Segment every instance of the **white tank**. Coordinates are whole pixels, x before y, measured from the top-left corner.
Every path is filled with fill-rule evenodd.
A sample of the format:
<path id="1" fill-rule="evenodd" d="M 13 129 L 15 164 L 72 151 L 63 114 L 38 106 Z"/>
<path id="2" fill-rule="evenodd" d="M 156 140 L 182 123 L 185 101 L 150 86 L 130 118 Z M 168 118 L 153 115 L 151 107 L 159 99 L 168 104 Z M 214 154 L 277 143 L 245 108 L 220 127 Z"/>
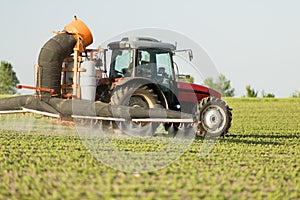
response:
<path id="1" fill-rule="evenodd" d="M 83 68 L 87 71 L 83 72 L 80 72 L 79 75 L 79 83 L 81 90 L 80 89 L 81 95 L 81 99 L 93 101 L 95 101 L 96 88 L 97 86 L 96 82 L 96 78 L 95 63 L 92 61 L 83 61 L 85 62 L 81 63 L 80 68 Z"/>

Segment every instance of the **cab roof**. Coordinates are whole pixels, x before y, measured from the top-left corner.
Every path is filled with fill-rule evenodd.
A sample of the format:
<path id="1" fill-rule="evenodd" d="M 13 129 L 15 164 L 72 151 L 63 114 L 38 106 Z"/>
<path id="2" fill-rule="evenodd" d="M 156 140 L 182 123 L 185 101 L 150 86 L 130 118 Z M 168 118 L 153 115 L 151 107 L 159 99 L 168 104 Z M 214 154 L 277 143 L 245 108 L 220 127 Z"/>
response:
<path id="1" fill-rule="evenodd" d="M 109 49 L 124 49 L 128 48 L 137 49 L 145 49 L 149 48 L 154 49 L 159 49 L 171 51 L 177 50 L 176 49 L 175 45 L 168 43 L 164 43 L 160 41 L 153 38 L 147 37 L 126 37 L 121 40 L 122 41 L 117 41 L 109 43 L 108 46 Z"/>

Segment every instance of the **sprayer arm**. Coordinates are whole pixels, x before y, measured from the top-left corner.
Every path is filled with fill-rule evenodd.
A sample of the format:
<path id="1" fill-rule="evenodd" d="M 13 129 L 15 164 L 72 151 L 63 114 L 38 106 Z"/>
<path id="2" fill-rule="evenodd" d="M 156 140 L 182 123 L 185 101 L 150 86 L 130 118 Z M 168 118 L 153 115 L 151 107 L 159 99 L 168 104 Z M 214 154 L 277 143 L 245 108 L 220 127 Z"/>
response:
<path id="1" fill-rule="evenodd" d="M 38 91 L 47 92 L 51 94 L 54 94 L 54 89 L 41 88 L 29 86 L 22 85 L 18 85 L 17 88 L 20 89 L 32 89 Z"/>

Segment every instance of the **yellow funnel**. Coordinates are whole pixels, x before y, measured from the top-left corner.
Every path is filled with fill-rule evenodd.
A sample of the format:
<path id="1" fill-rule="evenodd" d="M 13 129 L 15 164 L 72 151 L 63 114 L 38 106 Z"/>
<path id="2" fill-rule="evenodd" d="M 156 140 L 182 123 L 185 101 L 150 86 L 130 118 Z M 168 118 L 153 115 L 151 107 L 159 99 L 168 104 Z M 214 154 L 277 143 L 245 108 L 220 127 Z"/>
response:
<path id="1" fill-rule="evenodd" d="M 74 16 L 74 21 L 64 27 L 64 31 L 71 33 L 78 34 L 86 47 L 91 44 L 92 44 L 93 40 L 93 37 L 91 32 L 87 26 L 84 22 L 80 20 L 75 17 Z"/>

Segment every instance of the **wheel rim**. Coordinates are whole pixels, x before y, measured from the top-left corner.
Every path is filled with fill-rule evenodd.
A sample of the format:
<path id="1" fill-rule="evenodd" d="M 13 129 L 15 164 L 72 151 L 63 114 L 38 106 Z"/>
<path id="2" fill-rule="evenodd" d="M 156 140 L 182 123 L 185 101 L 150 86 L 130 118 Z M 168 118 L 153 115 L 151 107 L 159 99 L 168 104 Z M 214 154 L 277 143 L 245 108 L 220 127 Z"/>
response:
<path id="1" fill-rule="evenodd" d="M 226 115 L 223 109 L 218 106 L 214 105 L 213 105 L 206 107 L 203 111 L 201 117 L 201 121 L 204 129 L 208 132 L 213 134 L 216 133 L 220 132 L 225 126 L 226 124 Z"/>
<path id="2" fill-rule="evenodd" d="M 130 106 L 135 107 L 136 107 L 153 108 L 154 106 L 153 102 L 152 101 L 147 95 L 139 94 L 134 94 L 131 98 L 131 99 L 134 98 L 138 98 L 144 102 L 145 103 L 144 105 L 138 104 L 128 105 Z M 145 104 L 147 104 L 147 106 L 145 107 Z M 130 102 L 128 103 L 130 104 Z"/>

